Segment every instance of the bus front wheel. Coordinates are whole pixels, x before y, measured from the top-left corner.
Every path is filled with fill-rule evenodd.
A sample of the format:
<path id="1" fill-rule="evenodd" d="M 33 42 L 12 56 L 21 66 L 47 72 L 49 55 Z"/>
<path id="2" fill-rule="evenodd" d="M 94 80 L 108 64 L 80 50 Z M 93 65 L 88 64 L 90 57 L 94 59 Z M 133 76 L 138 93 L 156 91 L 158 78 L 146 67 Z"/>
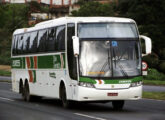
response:
<path id="1" fill-rule="evenodd" d="M 70 108 L 70 104 L 71 104 L 69 100 L 67 100 L 66 89 L 64 85 L 62 85 L 60 91 L 60 95 L 63 107 L 66 108 Z"/>
<path id="2" fill-rule="evenodd" d="M 112 105 L 114 110 L 122 110 L 124 106 L 125 101 L 123 100 L 115 100 L 117 101 L 112 101 Z"/>

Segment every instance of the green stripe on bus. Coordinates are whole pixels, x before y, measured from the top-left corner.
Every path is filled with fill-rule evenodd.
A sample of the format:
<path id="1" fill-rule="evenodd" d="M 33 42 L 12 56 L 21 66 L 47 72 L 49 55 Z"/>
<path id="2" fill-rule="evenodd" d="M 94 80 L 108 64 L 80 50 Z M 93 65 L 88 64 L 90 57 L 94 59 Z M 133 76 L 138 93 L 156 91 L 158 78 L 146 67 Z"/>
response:
<path id="1" fill-rule="evenodd" d="M 25 69 L 25 63 L 26 65 L 25 61 L 25 57 L 23 57 L 22 60 L 22 68 Z"/>
<path id="2" fill-rule="evenodd" d="M 112 80 L 103 80 L 104 82 L 104 84 L 129 84 L 133 82 L 143 81 L 142 80 L 142 76 L 138 76 L 140 77 L 135 77 L 131 79 L 126 79 Z M 80 77 L 80 82 L 87 82 L 91 83 L 96 84 L 96 80 L 94 79 L 89 78 L 85 77 Z"/>
<path id="3" fill-rule="evenodd" d="M 22 58 L 12 58 L 12 62 L 11 67 L 14 68 L 18 68 L 16 69 L 22 68 L 22 63 L 23 65 L 22 60 Z"/>
<path id="4" fill-rule="evenodd" d="M 33 57 L 30 57 L 30 68 L 34 68 L 34 64 Z"/>
<path id="5" fill-rule="evenodd" d="M 36 71 L 35 70 L 31 71 L 33 72 L 33 83 L 37 82 L 36 81 Z"/>
<path id="6" fill-rule="evenodd" d="M 80 82 L 86 82 L 94 84 L 96 84 L 96 81 L 93 79 L 85 77 L 81 77 L 79 78 Z"/>

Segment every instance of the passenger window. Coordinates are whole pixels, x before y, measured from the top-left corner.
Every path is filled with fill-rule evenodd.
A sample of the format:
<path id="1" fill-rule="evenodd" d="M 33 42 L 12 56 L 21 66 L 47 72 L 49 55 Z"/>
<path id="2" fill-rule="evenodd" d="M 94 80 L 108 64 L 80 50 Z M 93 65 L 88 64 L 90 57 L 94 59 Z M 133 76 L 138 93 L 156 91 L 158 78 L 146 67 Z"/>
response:
<path id="1" fill-rule="evenodd" d="M 24 54 L 29 52 L 30 38 L 30 33 L 25 33 L 27 34 L 24 34 L 23 47 L 23 52 Z"/>
<path id="2" fill-rule="evenodd" d="M 46 50 L 46 41 L 48 36 L 47 35 L 47 30 L 41 30 L 40 32 L 39 30 L 38 38 L 37 51 L 40 52 L 45 52 Z"/>
<path id="3" fill-rule="evenodd" d="M 65 50 L 65 26 L 64 25 L 62 26 L 57 27 L 56 36 L 56 41 L 55 46 L 56 46 L 58 51 Z"/>
<path id="4" fill-rule="evenodd" d="M 18 42 L 17 47 L 17 52 L 18 54 L 22 54 L 23 46 L 23 35 L 19 35 L 18 37 L 18 41 L 17 44 Z"/>
<path id="5" fill-rule="evenodd" d="M 13 36 L 12 47 L 12 55 L 16 55 L 16 40 L 17 36 L 15 36 L 17 35 Z"/>
<path id="6" fill-rule="evenodd" d="M 37 40 L 38 32 L 36 31 L 34 32 L 32 32 L 30 36 L 30 40 L 29 49 L 29 53 L 36 53 L 37 51 Z"/>
<path id="7" fill-rule="evenodd" d="M 55 38 L 56 40 L 55 36 L 56 32 L 56 28 L 50 28 L 48 31 L 48 40 L 46 42 L 46 50 L 49 51 L 55 51 Z"/>

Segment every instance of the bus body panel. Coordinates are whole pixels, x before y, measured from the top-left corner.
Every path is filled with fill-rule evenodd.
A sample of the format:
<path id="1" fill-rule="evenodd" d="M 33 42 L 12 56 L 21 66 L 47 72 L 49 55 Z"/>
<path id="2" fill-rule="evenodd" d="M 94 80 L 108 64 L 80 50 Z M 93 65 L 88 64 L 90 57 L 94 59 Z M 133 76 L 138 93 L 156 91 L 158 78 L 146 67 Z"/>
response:
<path id="1" fill-rule="evenodd" d="M 92 81 L 96 82 L 95 85 L 96 88 L 91 88 L 79 86 L 79 82 L 81 82 L 81 79 L 76 80 L 72 80 L 69 75 L 68 65 L 67 58 L 67 49 L 63 52 L 46 53 L 40 54 L 41 53 L 15 56 L 12 52 L 12 88 L 14 92 L 19 92 L 19 88 L 20 80 L 22 80 L 24 85 L 26 79 L 29 83 L 30 93 L 31 95 L 35 95 L 55 98 L 59 98 L 60 83 L 63 81 L 65 85 L 66 89 L 67 98 L 68 100 L 83 101 L 88 101 L 117 100 L 136 100 L 141 98 L 142 92 L 142 86 L 134 87 L 130 87 L 132 80 L 129 84 L 115 83 L 110 82 L 106 84 L 98 85 L 96 81 L 92 79 Z M 109 22 L 113 23 L 117 22 L 128 23 L 134 23 L 136 27 L 135 21 L 131 19 L 122 18 L 104 17 L 76 17 L 78 18 L 70 17 L 64 17 L 66 18 L 61 18 L 44 22 L 39 23 L 34 27 L 26 29 L 19 29 L 14 32 L 12 36 L 23 34 L 27 32 L 37 31 L 46 29 L 50 29 L 56 26 L 65 25 L 68 23 L 75 23 L 75 35 L 77 35 L 77 23 L 86 23 L 84 22 L 92 23 Z M 67 46 L 67 32 L 65 29 L 65 47 Z M 108 93 L 118 93 L 118 96 L 107 96 Z M 117 89 L 112 89 L 111 86 L 112 84 Z M 119 81 L 123 81 L 122 78 L 117 80 Z M 137 33 L 138 35 L 138 30 Z"/>
<path id="2" fill-rule="evenodd" d="M 104 101 L 117 100 L 137 100 L 141 98 L 142 96 L 142 86 L 127 88 L 129 89 L 124 89 L 108 90 L 103 90 L 92 88 L 88 88 L 79 86 L 78 88 L 78 92 L 79 92 L 77 100 L 80 101 L 102 101 L 106 100 Z M 111 93 L 117 94 L 116 93 L 119 95 L 115 96 L 109 96 L 107 95 Z"/>

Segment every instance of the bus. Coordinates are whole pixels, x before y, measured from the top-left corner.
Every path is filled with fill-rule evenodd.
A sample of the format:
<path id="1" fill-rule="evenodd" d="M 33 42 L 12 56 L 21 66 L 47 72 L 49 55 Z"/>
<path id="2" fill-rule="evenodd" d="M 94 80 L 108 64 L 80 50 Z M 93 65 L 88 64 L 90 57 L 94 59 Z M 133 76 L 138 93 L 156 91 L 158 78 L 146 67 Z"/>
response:
<path id="1" fill-rule="evenodd" d="M 151 53 L 151 39 L 145 36 L 139 34 L 135 21 L 129 18 L 107 17 L 63 17 L 39 23 L 30 28 L 24 28 L 15 30 L 13 34 L 11 55 L 12 63 L 12 90 L 15 92 L 20 93 L 25 101 L 30 101 L 38 97 L 49 97 L 61 100 L 64 107 L 69 107 L 73 103 L 77 101 L 80 102 L 112 102 L 113 109 L 122 109 L 126 100 L 139 100 L 142 96 L 142 76 L 143 72 L 142 61 L 142 56 L 146 55 Z M 142 55 L 141 40 L 145 41 L 145 53 Z"/>

